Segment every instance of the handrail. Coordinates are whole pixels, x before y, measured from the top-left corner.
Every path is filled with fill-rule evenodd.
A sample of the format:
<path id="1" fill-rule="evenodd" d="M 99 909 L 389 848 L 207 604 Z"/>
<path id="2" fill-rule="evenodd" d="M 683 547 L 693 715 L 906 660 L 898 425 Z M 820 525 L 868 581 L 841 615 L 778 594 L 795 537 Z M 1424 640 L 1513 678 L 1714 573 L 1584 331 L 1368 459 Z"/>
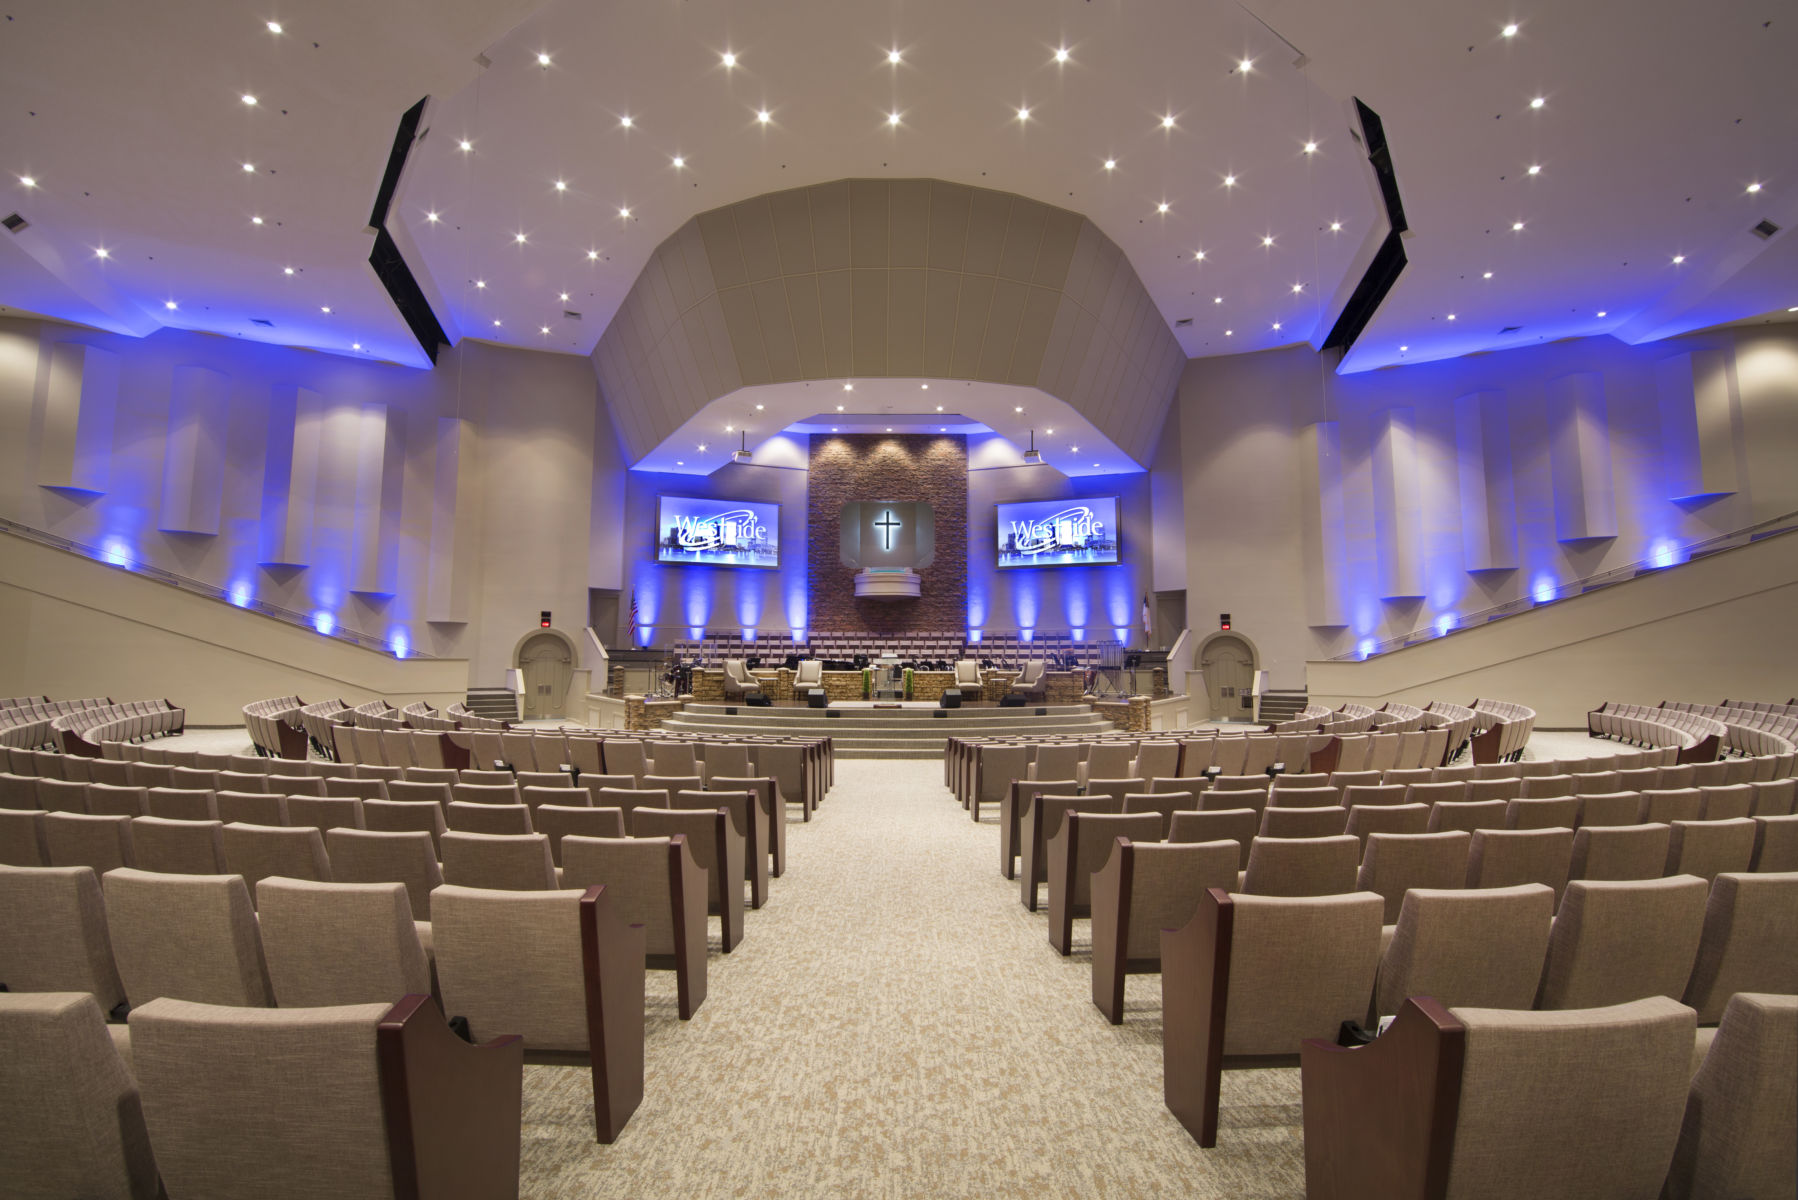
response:
<path id="1" fill-rule="evenodd" d="M 1651 557 L 1550 588 L 1532 588 L 1528 594 L 1458 618 L 1447 628 L 1434 624 L 1421 626 L 1406 634 L 1374 642 L 1363 642 L 1355 648 L 1332 657 L 1329 661 L 1344 662 L 1359 661 L 1427 640 L 1433 640 L 1537 608 L 1599 588 L 1678 566 L 1698 555 L 1739 547 L 1776 534 L 1798 530 L 1798 511 L 1791 511 L 1749 526 L 1678 545 L 1662 544 Z"/>
<path id="2" fill-rule="evenodd" d="M 400 657 L 401 644 L 334 624 L 329 633 L 319 629 L 314 616 L 252 597 L 238 597 L 221 587 L 133 559 L 120 560 L 120 555 L 0 517 L 0 530 L 47 547 L 78 555 L 187 592 L 227 604 L 234 608 L 306 628 L 321 636 Z M 429 659 L 436 657 L 406 645 L 403 657 Z"/>

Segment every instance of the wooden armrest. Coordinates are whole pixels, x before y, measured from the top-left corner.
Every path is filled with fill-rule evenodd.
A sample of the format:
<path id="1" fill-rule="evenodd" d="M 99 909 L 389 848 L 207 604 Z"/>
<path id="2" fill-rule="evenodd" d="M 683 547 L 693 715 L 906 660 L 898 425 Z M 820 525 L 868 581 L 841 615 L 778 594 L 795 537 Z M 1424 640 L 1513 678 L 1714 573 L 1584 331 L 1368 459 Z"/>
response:
<path id="1" fill-rule="evenodd" d="M 383 1018 L 377 1028 L 376 1047 L 395 1196 L 402 1200 L 478 1200 L 517 1196 L 521 1133 L 523 1038 L 511 1034 L 474 1047 L 464 1042 L 452 1032 L 429 995 L 404 996 Z"/>
<path id="2" fill-rule="evenodd" d="M 1114 1026 L 1122 1022 L 1127 961 L 1131 890 L 1133 885 L 1134 847 L 1127 837 L 1117 837 L 1113 851 L 1102 868 L 1093 874 L 1091 901 L 1092 927 L 1092 1001 Z"/>
<path id="3" fill-rule="evenodd" d="M 1316 1200 L 1437 1200 L 1446 1195 L 1460 1095 L 1466 1028 L 1432 997 L 1409 998 L 1383 1036 L 1363 1047 L 1343 1048 L 1321 1039 L 1306 1039 L 1301 1047 L 1307 1195 Z"/>
<path id="4" fill-rule="evenodd" d="M 612 1144 L 641 1102 L 644 1085 L 645 956 L 646 936 L 643 924 L 626 924 L 617 912 L 603 884 L 586 890 L 579 904 L 587 1021 L 597 1141 Z"/>
<path id="5" fill-rule="evenodd" d="M 1192 919 L 1180 930 L 1161 930 L 1165 1104 L 1204 1148 L 1215 1147 L 1217 1126 L 1235 903 L 1225 889 L 1211 888 L 1202 896 Z"/>

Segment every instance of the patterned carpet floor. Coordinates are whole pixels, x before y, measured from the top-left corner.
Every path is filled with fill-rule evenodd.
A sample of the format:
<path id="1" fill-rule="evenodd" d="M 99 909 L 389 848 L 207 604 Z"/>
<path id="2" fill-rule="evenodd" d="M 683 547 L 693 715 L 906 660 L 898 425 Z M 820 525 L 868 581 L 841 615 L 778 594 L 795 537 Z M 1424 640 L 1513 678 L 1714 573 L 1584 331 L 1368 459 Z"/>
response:
<path id="1" fill-rule="evenodd" d="M 646 1097 L 617 1144 L 601 1147 L 593 1138 L 589 1074 L 580 1068 L 526 1067 L 522 1187 L 526 1197 L 910 1197 L 1099 1196 L 1300 1197 L 1304 1194 L 1298 1071 L 1233 1071 L 1224 1076 L 1220 1147 L 1202 1153 L 1162 1104 L 1159 976 L 1132 978 L 1125 1025 L 1110 1027 L 1091 1004 L 1086 922 L 1076 923 L 1076 954 L 1064 960 L 1047 945 L 1046 915 L 1022 909 L 1016 886 L 998 875 L 997 826 L 971 822 L 943 785 L 938 761 L 843 761 L 829 799 L 809 824 L 791 823 L 789 866 L 763 910 L 748 913 L 744 941 L 728 956 L 718 953 L 715 918 L 709 996 L 693 1021 L 675 1016 L 672 974 L 650 973 Z"/>

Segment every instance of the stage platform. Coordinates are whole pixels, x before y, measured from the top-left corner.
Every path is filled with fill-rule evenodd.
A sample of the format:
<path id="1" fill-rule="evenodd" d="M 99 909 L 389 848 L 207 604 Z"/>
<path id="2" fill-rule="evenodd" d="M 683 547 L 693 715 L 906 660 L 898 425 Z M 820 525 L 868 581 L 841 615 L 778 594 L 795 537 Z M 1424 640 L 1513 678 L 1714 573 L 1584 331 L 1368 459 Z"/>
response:
<path id="1" fill-rule="evenodd" d="M 948 737 L 1060 733 L 1099 733 L 1114 727 L 1086 705 L 1052 705 L 1006 708 L 992 703 L 940 710 L 934 703 L 849 701 L 836 703 L 826 709 L 813 709 L 794 702 L 764 707 L 733 706 L 717 703 L 693 703 L 667 720 L 666 727 L 705 735 L 794 734 L 832 737 L 839 758 L 941 758 Z"/>

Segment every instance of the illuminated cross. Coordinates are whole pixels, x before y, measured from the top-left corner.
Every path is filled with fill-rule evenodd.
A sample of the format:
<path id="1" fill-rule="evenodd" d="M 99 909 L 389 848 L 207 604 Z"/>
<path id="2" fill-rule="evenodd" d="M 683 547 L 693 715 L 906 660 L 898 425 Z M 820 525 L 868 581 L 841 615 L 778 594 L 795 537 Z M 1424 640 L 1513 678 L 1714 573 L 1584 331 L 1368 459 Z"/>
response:
<path id="1" fill-rule="evenodd" d="M 883 534 L 883 549 L 891 550 L 891 544 L 892 530 L 900 527 L 901 522 L 894 518 L 890 510 L 884 510 L 881 518 L 873 523 L 876 527 L 881 529 Z"/>

